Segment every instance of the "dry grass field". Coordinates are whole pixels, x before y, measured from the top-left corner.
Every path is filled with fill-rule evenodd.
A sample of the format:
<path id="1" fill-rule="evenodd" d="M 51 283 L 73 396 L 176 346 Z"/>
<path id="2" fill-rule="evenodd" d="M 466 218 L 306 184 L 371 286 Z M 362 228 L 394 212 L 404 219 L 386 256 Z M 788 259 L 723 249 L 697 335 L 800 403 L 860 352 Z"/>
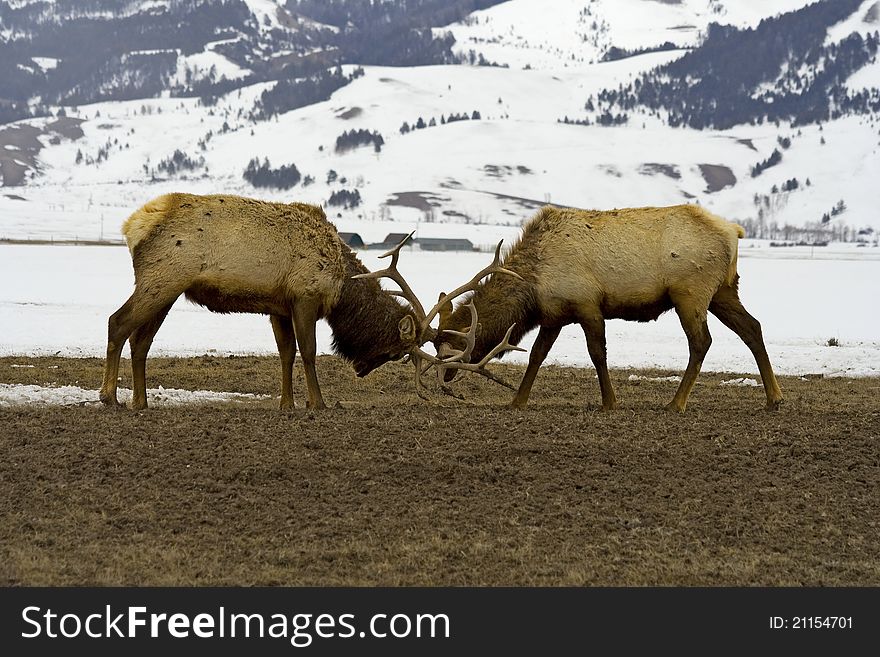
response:
<path id="1" fill-rule="evenodd" d="M 409 367 L 393 363 L 360 380 L 339 359 L 324 357 L 318 371 L 329 410 L 280 412 L 273 401 L 112 412 L 95 406 L 0 408 L 0 582 L 5 585 L 708 585 L 880 585 L 880 380 L 780 378 L 787 399 L 780 413 L 766 413 L 762 389 L 719 385 L 736 374 L 701 374 L 684 416 L 662 411 L 676 383 L 629 379 L 631 371 L 612 372 L 622 409 L 602 413 L 593 370 L 545 367 L 539 375 L 529 408 L 517 412 L 504 407 L 512 393 L 475 377 L 455 384 L 466 400 L 442 396 L 426 402 L 414 395 Z M 148 386 L 278 394 L 278 359 L 204 357 L 191 359 L 150 359 Z M 0 359 L 0 383 L 73 384 L 97 390 L 102 360 L 21 357 Z M 495 369 L 514 382 L 522 370 L 499 364 Z M 302 377 L 298 367 L 295 384 L 301 405 Z M 637 372 L 652 378 L 680 372 Z M 130 386 L 126 362 L 121 385 Z"/>

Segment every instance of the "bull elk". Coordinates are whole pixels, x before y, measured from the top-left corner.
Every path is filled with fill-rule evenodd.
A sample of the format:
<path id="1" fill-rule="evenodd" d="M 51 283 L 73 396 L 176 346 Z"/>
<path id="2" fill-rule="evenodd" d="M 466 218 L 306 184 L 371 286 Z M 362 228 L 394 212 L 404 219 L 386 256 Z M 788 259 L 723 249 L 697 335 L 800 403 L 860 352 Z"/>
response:
<path id="1" fill-rule="evenodd" d="M 593 211 L 544 207 L 525 225 L 521 237 L 503 260 L 503 266 L 520 276 L 491 277 L 477 286 L 468 303 L 452 309 L 450 301 L 441 294 L 440 328 L 434 340 L 447 383 L 462 369 L 485 374 L 488 361 L 517 343 L 527 331 L 539 327 L 526 370 L 511 405 L 525 407 L 537 373 L 563 326 L 578 322 L 586 335 L 587 349 L 598 376 L 603 410 L 615 409 L 617 403 L 606 363 L 605 320 L 617 318 L 645 322 L 675 308 L 688 341 L 689 358 L 685 373 L 668 409 L 682 413 L 711 342 L 706 315 L 709 310 L 742 339 L 754 356 L 762 378 L 769 410 L 777 409 L 783 398 L 768 357 L 759 322 L 746 311 L 738 297 L 737 251 L 743 229 L 694 205 L 667 207 Z"/>
<path id="2" fill-rule="evenodd" d="M 320 207 L 298 203 L 271 203 L 229 195 L 200 196 L 176 193 L 155 198 L 128 217 L 122 229 L 131 253 L 136 287 L 130 298 L 109 318 L 107 353 L 100 399 L 107 406 L 117 406 L 117 383 L 120 355 L 126 339 L 130 342 L 133 385 L 132 409 L 146 409 L 146 357 L 153 340 L 175 300 L 181 295 L 213 311 L 269 314 L 281 361 L 281 409 L 293 408 L 292 373 L 298 343 L 304 367 L 308 408 L 325 408 L 316 373 L 316 321 L 325 317 L 333 333 L 333 350 L 351 363 L 360 378 L 390 360 L 411 356 L 416 367 L 417 384 L 422 360 L 437 361 L 418 347 L 436 336 L 429 323 L 439 313 L 439 304 L 427 313 L 396 268 L 400 250 L 410 236 L 382 257 L 392 257 L 389 268 L 371 274 L 340 238 Z M 375 279 L 386 276 L 400 285 L 401 291 L 384 291 Z M 501 270 L 497 260 L 480 273 L 482 277 Z M 404 297 L 410 305 L 400 304 L 394 296 Z"/>

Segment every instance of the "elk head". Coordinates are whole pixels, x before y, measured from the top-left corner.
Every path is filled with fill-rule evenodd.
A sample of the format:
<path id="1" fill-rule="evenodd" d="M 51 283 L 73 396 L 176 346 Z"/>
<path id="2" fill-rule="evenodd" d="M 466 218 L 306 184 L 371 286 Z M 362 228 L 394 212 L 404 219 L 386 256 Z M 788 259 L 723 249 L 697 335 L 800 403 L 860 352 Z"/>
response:
<path id="1" fill-rule="evenodd" d="M 409 349 L 407 354 L 415 369 L 415 383 L 418 394 L 424 398 L 425 387 L 421 377 L 431 368 L 436 367 L 440 378 L 448 382 L 452 380 L 458 370 L 470 371 L 478 373 L 509 388 L 513 387 L 486 369 L 488 362 L 501 352 L 509 350 L 524 350 L 508 343 L 513 326 L 511 326 L 502 342 L 477 363 L 469 363 L 479 325 L 476 307 L 469 303 L 472 321 L 468 331 L 457 331 L 442 329 L 443 321 L 451 311 L 451 301 L 466 292 L 475 290 L 480 281 L 487 276 L 497 273 L 521 278 L 518 274 L 501 266 L 500 254 L 503 240 L 498 243 L 492 263 L 480 271 L 470 280 L 449 293 L 442 293 L 434 306 L 427 313 L 397 267 L 401 248 L 412 238 L 413 232 L 392 249 L 379 258 L 391 257 L 391 262 L 386 269 L 357 275 L 352 278 L 389 278 L 399 286 L 401 290 L 389 292 L 408 301 L 415 315 L 406 315 L 399 323 L 398 328 L 402 344 Z M 441 333 L 456 335 L 464 340 L 464 349 L 456 349 L 444 344 L 444 353 L 433 356 L 420 348 L 428 341 L 438 342 Z M 435 330 L 430 324 L 437 315 L 441 316 L 441 329 Z"/>

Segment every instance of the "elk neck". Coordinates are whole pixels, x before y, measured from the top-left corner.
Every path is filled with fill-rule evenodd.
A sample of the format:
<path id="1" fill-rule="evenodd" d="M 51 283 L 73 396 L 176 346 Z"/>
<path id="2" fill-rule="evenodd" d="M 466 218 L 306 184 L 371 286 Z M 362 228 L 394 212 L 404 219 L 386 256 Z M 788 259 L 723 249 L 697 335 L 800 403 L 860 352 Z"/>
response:
<path id="1" fill-rule="evenodd" d="M 355 275 L 369 272 L 351 250 L 346 249 L 346 277 L 342 285 L 339 299 L 327 316 L 333 335 L 333 350 L 339 355 L 349 360 L 381 353 L 401 341 L 398 325 L 399 321 L 412 312 L 410 308 L 397 302 L 396 298 L 383 290 L 376 279 L 351 279 Z"/>
<path id="2" fill-rule="evenodd" d="M 509 342 L 516 345 L 527 332 L 540 324 L 540 313 L 534 284 L 527 275 L 525 281 L 503 274 L 494 274 L 484 283 L 480 284 L 470 298 L 476 307 L 480 326 L 476 334 L 474 351 L 471 360 L 476 361 L 480 359 L 502 340 L 511 325 L 515 325 Z M 471 320 L 470 312 L 464 301 L 454 312 L 449 323 L 449 327 L 466 330 Z"/>

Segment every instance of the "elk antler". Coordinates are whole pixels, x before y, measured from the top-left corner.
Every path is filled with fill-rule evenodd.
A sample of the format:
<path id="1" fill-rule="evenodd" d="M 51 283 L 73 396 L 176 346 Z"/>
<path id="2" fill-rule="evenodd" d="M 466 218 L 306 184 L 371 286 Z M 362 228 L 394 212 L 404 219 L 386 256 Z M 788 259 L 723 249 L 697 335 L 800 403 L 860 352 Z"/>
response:
<path id="1" fill-rule="evenodd" d="M 497 244 L 493 261 L 464 284 L 447 294 L 442 294 L 436 305 L 427 313 L 410 287 L 397 268 L 401 248 L 413 237 L 414 230 L 392 249 L 378 257 L 391 257 L 391 262 L 386 269 L 351 276 L 355 279 L 377 279 L 385 277 L 391 279 L 400 287 L 399 291 L 388 291 L 393 295 L 402 297 L 409 302 L 418 319 L 417 346 L 431 338 L 425 336 L 433 332 L 430 324 L 446 303 L 466 292 L 474 290 L 482 279 L 491 274 L 501 273 L 523 280 L 519 274 L 501 266 L 500 255 L 503 239 Z M 478 320 L 478 314 L 473 302 L 469 302 L 472 324 L 466 332 L 447 329 L 442 332 L 464 337 L 466 344 L 465 350 L 455 352 L 447 358 L 443 359 L 433 356 L 415 345 L 408 355 L 415 368 L 415 382 L 417 393 L 425 400 L 427 388 L 422 381 L 422 376 L 436 365 L 441 380 L 445 368 L 475 372 L 513 390 L 513 386 L 485 368 L 489 361 L 501 352 L 511 350 L 526 351 L 508 342 L 514 326 L 511 326 L 502 342 L 491 350 L 480 362 L 474 364 L 466 362 L 474 350 Z"/>
<path id="2" fill-rule="evenodd" d="M 436 365 L 441 365 L 444 361 L 424 351 L 418 347 L 414 347 L 408 355 L 410 362 L 412 362 L 415 368 L 414 377 L 417 394 L 423 399 L 430 400 L 427 394 L 428 389 L 424 384 L 421 377 Z M 425 366 L 421 365 L 425 361 L 429 363 Z"/>
<path id="3" fill-rule="evenodd" d="M 390 294 L 401 297 L 408 301 L 417 315 L 417 319 L 421 327 L 425 327 L 425 311 L 419 300 L 397 268 L 401 248 L 411 239 L 415 231 L 413 231 L 402 240 L 399 244 L 379 257 L 381 258 L 391 257 L 391 262 L 388 267 L 382 270 L 360 274 L 352 276 L 353 279 L 366 279 L 370 278 L 377 279 L 384 277 L 390 278 L 400 287 L 400 291 L 389 291 Z M 420 339 L 424 329 L 421 328 L 419 334 Z"/>
<path id="4" fill-rule="evenodd" d="M 465 306 L 469 308 L 471 315 L 471 324 L 469 329 L 465 332 L 455 330 L 445 329 L 440 332 L 464 337 L 466 346 L 462 351 L 453 351 L 452 355 L 446 358 L 442 358 L 442 363 L 467 362 L 475 346 L 476 332 L 478 325 L 478 316 L 476 308 L 471 300 Z"/>
<path id="5" fill-rule="evenodd" d="M 496 356 L 505 351 L 518 351 L 523 352 L 527 350 L 510 343 L 510 337 L 516 324 L 510 326 L 501 342 L 490 350 L 478 363 L 460 362 L 469 355 L 473 348 L 473 336 L 468 337 L 468 345 L 464 351 L 459 352 L 448 358 L 432 364 L 437 366 L 440 374 L 447 369 L 474 372 L 490 379 L 510 389 L 516 389 L 510 384 L 485 368 L 487 364 Z M 476 320 L 476 311 L 471 303 L 473 322 L 470 333 L 475 332 Z M 462 335 L 461 332 L 445 330 L 447 332 Z"/>
<path id="6" fill-rule="evenodd" d="M 503 242 L 501 239 L 496 247 L 493 261 L 486 267 L 480 271 L 466 283 L 460 286 L 448 294 L 443 294 L 433 308 L 426 314 L 422 329 L 423 333 L 440 310 L 446 303 L 466 292 L 475 290 L 480 281 L 488 275 L 496 273 L 501 273 L 509 275 L 522 280 L 521 276 L 515 272 L 501 266 L 500 254 Z M 472 317 L 473 321 L 472 328 L 476 327 L 476 311 L 472 309 Z"/>
<path id="7" fill-rule="evenodd" d="M 501 266 L 500 255 L 503 239 L 498 243 L 492 263 L 476 274 L 471 280 L 447 294 L 442 295 L 435 306 L 427 313 L 414 293 L 397 268 L 401 248 L 411 239 L 415 231 L 413 231 L 396 246 L 384 254 L 380 258 L 391 257 L 391 264 L 385 269 L 353 276 L 354 279 L 365 278 L 372 278 L 377 279 L 385 277 L 390 278 L 400 287 L 400 291 L 390 291 L 389 293 L 403 298 L 409 302 L 417 316 L 419 327 L 417 334 L 417 341 L 419 345 L 424 344 L 429 338 L 425 336 L 431 332 L 430 325 L 445 303 L 469 291 L 476 289 L 477 284 L 488 275 L 496 273 L 502 273 L 522 279 L 520 275 Z M 474 320 L 472 330 L 476 328 L 476 310 L 471 314 Z"/>

